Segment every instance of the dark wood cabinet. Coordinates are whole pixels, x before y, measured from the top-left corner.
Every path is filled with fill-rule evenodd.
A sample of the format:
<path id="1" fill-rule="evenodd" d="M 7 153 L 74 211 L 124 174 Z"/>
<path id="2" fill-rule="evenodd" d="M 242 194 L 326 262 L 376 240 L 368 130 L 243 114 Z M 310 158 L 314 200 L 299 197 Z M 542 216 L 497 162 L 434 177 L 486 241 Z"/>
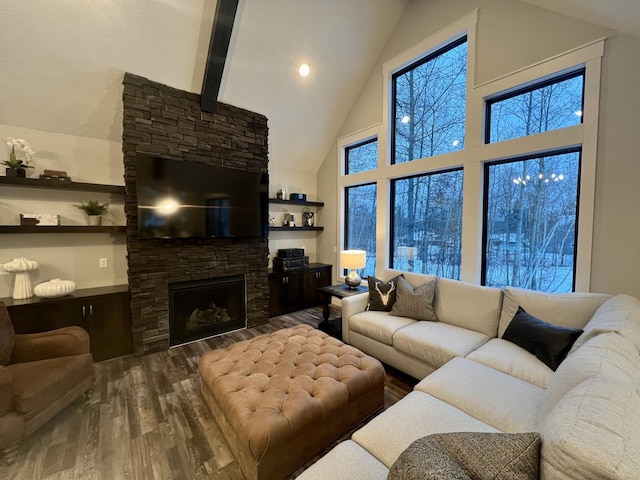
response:
<path id="1" fill-rule="evenodd" d="M 323 303 L 323 295 L 318 292 L 318 288 L 330 285 L 332 266 L 327 264 L 313 263 L 308 268 L 288 271 L 269 271 L 270 298 L 269 305 L 269 313 L 271 317 L 310 307 L 319 305 Z"/>
<path id="2" fill-rule="evenodd" d="M 304 295 L 305 303 L 309 306 L 314 306 L 323 304 L 324 300 L 324 295 L 317 289 L 330 285 L 332 281 L 331 276 L 332 267 L 330 266 L 322 266 L 308 269 L 310 270 L 304 275 Z"/>
<path id="3" fill-rule="evenodd" d="M 128 285 L 118 286 L 80 289 L 67 296 L 51 299 L 34 297 L 25 300 L 1 299 L 7 306 L 16 333 L 20 334 L 41 332 L 72 325 L 82 326 L 89 333 L 93 358 L 96 362 L 128 354 L 133 353 Z"/>

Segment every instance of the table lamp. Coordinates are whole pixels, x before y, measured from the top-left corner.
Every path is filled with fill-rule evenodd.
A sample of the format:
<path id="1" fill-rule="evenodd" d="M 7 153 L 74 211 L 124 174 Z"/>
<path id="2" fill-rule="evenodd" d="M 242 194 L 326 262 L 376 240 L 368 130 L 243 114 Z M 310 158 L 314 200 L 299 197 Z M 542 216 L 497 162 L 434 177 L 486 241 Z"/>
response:
<path id="1" fill-rule="evenodd" d="M 345 283 L 349 288 L 354 289 L 361 284 L 361 278 L 355 269 L 360 269 L 366 267 L 366 252 L 363 250 L 345 250 L 341 252 L 341 264 L 343 268 L 351 270 L 345 277 Z"/>

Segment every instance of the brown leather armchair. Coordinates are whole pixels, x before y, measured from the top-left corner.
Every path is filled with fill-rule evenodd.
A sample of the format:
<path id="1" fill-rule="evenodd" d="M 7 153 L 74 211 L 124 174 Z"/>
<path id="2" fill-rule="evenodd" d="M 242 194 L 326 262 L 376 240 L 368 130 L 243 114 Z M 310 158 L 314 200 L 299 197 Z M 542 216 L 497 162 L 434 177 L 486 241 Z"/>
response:
<path id="1" fill-rule="evenodd" d="M 8 454 L 19 439 L 32 433 L 91 387 L 93 382 L 93 362 L 90 347 L 89 337 L 86 331 L 80 327 L 72 326 L 42 333 L 15 335 L 9 315 L 4 303 L 0 302 L 0 449 Z"/>

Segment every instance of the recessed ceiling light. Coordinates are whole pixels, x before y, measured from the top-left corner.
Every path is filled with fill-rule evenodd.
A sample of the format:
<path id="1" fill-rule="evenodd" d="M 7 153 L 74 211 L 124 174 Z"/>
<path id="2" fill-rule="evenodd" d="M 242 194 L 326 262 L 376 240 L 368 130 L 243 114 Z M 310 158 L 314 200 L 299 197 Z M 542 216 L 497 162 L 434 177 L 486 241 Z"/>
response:
<path id="1" fill-rule="evenodd" d="M 309 75 L 310 71 L 310 67 L 308 64 L 304 63 L 300 65 L 298 71 L 300 76 L 305 77 Z"/>

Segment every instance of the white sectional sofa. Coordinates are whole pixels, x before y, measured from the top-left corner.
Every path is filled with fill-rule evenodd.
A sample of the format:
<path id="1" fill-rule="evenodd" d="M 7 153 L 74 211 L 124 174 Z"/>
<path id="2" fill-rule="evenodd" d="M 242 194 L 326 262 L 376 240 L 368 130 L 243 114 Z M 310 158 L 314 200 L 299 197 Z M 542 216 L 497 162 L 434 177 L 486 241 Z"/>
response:
<path id="1" fill-rule="evenodd" d="M 439 278 L 434 301 L 436 322 L 394 316 L 387 312 L 365 311 L 369 294 L 343 299 L 343 340 L 388 364 L 421 380 L 410 394 L 354 433 L 351 439 L 341 443 L 299 477 L 304 480 L 327 479 L 385 479 L 395 461 L 412 442 L 428 435 L 451 432 L 538 432 L 540 436 L 540 476 L 544 479 L 640 479 L 640 300 L 624 295 L 612 296 L 597 294 L 550 294 L 513 288 L 495 289 Z M 519 307 L 545 322 L 584 330 L 555 372 L 532 354 L 501 337 Z M 403 275 L 414 287 L 434 277 L 406 274 Z"/>

